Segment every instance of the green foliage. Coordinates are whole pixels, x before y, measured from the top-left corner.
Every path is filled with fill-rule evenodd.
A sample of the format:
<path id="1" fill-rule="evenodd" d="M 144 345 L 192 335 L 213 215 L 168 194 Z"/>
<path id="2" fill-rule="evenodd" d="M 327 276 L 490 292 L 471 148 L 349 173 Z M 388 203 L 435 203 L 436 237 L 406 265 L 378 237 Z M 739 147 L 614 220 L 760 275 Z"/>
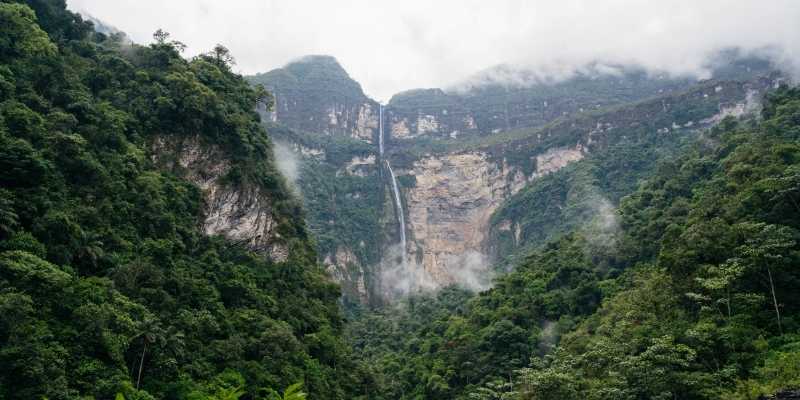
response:
<path id="1" fill-rule="evenodd" d="M 269 393 L 267 397 L 268 400 L 306 400 L 307 394 L 302 391 L 303 383 L 296 383 L 286 388 L 282 396 L 273 390 L 269 390 Z"/>
<path id="2" fill-rule="evenodd" d="M 340 113 L 344 110 L 358 110 L 366 104 L 370 104 L 377 113 L 377 104 L 365 95 L 359 83 L 351 79 L 335 58 L 329 56 L 311 55 L 290 63 L 284 67 L 269 72 L 248 77 L 248 81 L 255 85 L 262 85 L 272 92 L 276 94 L 276 109 L 281 115 L 281 122 L 299 131 L 349 136 L 353 128 L 330 123 L 328 116 L 333 112 Z M 310 116 L 326 116 L 322 118 L 307 118 Z"/>
<path id="3" fill-rule="evenodd" d="M 303 213 L 276 169 L 270 140 L 260 123 L 255 105 L 269 98 L 230 70 L 231 56 L 222 46 L 188 61 L 180 56 L 181 44 L 164 39 L 148 46 L 122 46 L 106 36 L 91 33 L 91 25 L 69 11 L 61 0 L 41 0 L 0 3 L 0 204 L 0 399 L 112 398 L 119 392 L 128 400 L 183 399 L 194 393 L 221 398 L 255 399 L 261 387 L 283 387 L 302 380 L 311 399 L 340 399 L 354 392 L 361 375 L 341 338 L 342 320 L 337 301 L 340 294 L 319 265 L 303 223 Z M 203 217 L 204 201 L 200 188 L 185 179 L 185 171 L 155 163 L 159 143 L 197 136 L 202 145 L 216 148 L 238 178 L 230 181 L 270 199 L 276 231 L 290 249 L 289 261 L 277 264 L 220 238 L 205 236 L 198 228 Z"/>
<path id="4" fill-rule="evenodd" d="M 659 164 L 635 192 L 619 201 L 619 228 L 610 244 L 597 247 L 597 233 L 580 225 L 519 258 L 513 271 L 497 279 L 494 289 L 474 296 L 449 289 L 434 297 L 411 298 L 396 311 L 361 316 L 350 328 L 351 341 L 375 374 L 376 391 L 391 399 L 551 399 L 574 398 L 599 399 L 754 399 L 796 386 L 800 303 L 794 294 L 800 286 L 800 271 L 792 267 L 800 262 L 800 213 L 796 174 L 800 163 L 799 90 L 783 88 L 768 96 L 761 122 L 727 120 L 705 133 L 678 158 Z M 564 189 L 567 176 L 576 177 L 591 171 L 576 169 L 541 180 L 552 187 L 542 186 L 527 194 L 528 201 L 546 204 L 547 193 L 601 186 L 599 175 L 589 175 L 578 184 Z M 516 219 L 534 217 L 520 212 Z M 537 214 L 542 208 L 528 207 Z"/>

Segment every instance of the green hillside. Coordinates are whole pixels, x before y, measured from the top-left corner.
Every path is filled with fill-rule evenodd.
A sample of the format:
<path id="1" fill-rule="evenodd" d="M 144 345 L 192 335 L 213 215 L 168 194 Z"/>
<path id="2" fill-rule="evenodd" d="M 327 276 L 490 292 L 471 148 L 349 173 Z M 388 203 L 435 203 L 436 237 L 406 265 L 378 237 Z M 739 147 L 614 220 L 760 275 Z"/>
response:
<path id="1" fill-rule="evenodd" d="M 25 3 L 0 2 L 0 270 L 0 399 L 109 399 L 122 392 L 129 399 L 221 398 L 221 393 L 241 391 L 244 399 L 260 399 L 267 389 L 281 389 L 300 381 L 312 399 L 344 398 L 353 394 L 358 373 L 340 336 L 343 322 L 338 306 L 339 291 L 316 263 L 316 254 L 305 230 L 302 212 L 275 168 L 270 140 L 259 123 L 255 105 L 270 98 L 230 71 L 230 55 L 222 46 L 188 61 L 180 56 L 183 45 L 160 33 L 154 45 L 130 47 L 92 30 L 92 26 L 65 9 L 64 0 L 44 0 Z M 199 135 L 206 145 L 219 147 L 233 166 L 225 178 L 228 186 L 250 188 L 271 201 L 276 230 L 289 249 L 288 260 L 277 263 L 222 238 L 204 236 L 199 227 L 204 204 L 203 192 L 176 172 L 157 169 L 152 161 L 153 139 Z"/>
<path id="2" fill-rule="evenodd" d="M 433 295 L 410 298 L 396 308 L 364 315 L 349 327 L 352 344 L 376 373 L 378 399 L 753 399 L 799 384 L 800 346 L 797 290 L 800 274 L 794 266 L 798 261 L 800 165 L 800 90 L 784 88 L 767 98 L 761 122 L 727 120 L 702 136 L 678 159 L 660 164 L 656 172 L 631 195 L 623 198 L 617 215 L 618 230 L 600 235 L 603 221 L 593 221 L 532 252 L 516 264 L 514 271 L 497 279 L 494 289 L 475 295 L 452 287 Z"/>

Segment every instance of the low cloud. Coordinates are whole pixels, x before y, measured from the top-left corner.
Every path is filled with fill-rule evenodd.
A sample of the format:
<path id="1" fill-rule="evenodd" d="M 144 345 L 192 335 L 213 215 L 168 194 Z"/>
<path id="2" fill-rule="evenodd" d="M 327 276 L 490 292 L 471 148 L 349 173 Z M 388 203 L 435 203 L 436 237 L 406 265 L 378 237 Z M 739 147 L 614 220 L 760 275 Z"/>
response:
<path id="1" fill-rule="evenodd" d="M 405 297 L 410 295 L 434 291 L 438 289 L 439 285 L 433 277 L 425 270 L 423 266 L 402 256 L 402 245 L 397 244 L 388 247 L 383 254 L 383 258 L 379 267 L 379 282 L 381 286 L 381 291 L 384 297 L 390 300 Z"/>
<path id="2" fill-rule="evenodd" d="M 186 42 L 188 56 L 206 51 L 219 42 L 230 48 L 237 60 L 241 72 L 250 74 L 270 70 L 306 54 L 329 54 L 335 56 L 371 96 L 383 101 L 399 91 L 417 87 L 446 87 L 462 81 L 477 72 L 503 64 L 534 71 L 540 76 L 557 76 L 590 65 L 637 65 L 651 71 L 664 71 L 672 75 L 703 77 L 708 71 L 708 62 L 718 50 L 738 47 L 749 53 L 770 49 L 770 55 L 796 71 L 800 69 L 800 3 L 795 0 L 703 0 L 664 0 L 656 2 L 629 0 L 588 1 L 574 0 L 488 2 L 476 0 L 377 2 L 369 0 L 315 1 L 239 0 L 233 3 L 208 0 L 134 1 L 68 0 L 70 8 L 84 10 L 128 33 L 136 43 L 149 43 L 153 32 L 160 27 L 169 31 L 174 39 Z"/>
<path id="3" fill-rule="evenodd" d="M 295 194 L 300 195 L 301 193 L 297 185 L 297 182 L 299 178 L 301 160 L 299 155 L 293 150 L 292 146 L 282 142 L 273 140 L 273 152 L 277 167 L 281 173 L 286 179 Z"/>
<path id="4" fill-rule="evenodd" d="M 400 244 L 389 247 L 384 253 L 384 257 L 380 266 L 379 280 L 383 296 L 390 300 L 396 299 L 416 294 L 433 292 L 445 286 L 454 284 L 466 289 L 474 291 L 482 291 L 490 288 L 492 284 L 493 272 L 486 256 L 476 251 L 468 251 L 463 254 L 449 257 L 445 261 L 445 269 L 441 272 L 449 278 L 444 281 L 437 280 L 431 273 L 425 270 L 424 266 L 407 256 L 404 262 Z"/>

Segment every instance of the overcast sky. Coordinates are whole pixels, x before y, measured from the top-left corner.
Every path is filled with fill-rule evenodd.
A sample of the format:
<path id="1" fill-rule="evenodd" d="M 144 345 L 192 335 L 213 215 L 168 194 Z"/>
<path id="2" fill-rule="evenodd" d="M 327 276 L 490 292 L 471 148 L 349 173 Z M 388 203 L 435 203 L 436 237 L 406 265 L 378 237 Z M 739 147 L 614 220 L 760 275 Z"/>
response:
<path id="1" fill-rule="evenodd" d="M 206 51 L 218 43 L 227 46 L 236 58 L 238 71 L 246 74 L 268 71 L 306 54 L 327 54 L 335 56 L 371 97 L 385 101 L 394 93 L 411 88 L 448 86 L 481 70 L 503 63 L 560 72 L 594 60 L 612 63 L 638 63 L 650 68 L 664 69 L 675 74 L 704 74 L 703 63 L 709 53 L 720 48 L 736 46 L 751 50 L 771 46 L 778 49 L 782 59 L 796 67 L 800 65 L 800 0 L 662 0 L 642 1 L 620 0 L 561 0 L 545 1 L 523 0 L 394 0 L 281 0 L 67 0 L 71 9 L 88 13 L 126 32 L 138 43 L 150 43 L 154 30 L 161 28 L 188 45 L 187 56 Z"/>

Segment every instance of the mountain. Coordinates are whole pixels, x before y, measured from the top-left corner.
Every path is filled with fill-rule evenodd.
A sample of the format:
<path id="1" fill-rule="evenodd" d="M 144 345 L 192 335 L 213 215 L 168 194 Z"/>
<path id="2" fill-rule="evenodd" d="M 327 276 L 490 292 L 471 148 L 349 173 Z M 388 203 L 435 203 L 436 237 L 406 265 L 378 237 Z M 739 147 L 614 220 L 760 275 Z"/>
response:
<path id="1" fill-rule="evenodd" d="M 254 84 L 263 84 L 275 97 L 275 104 L 270 117 L 273 121 L 278 120 L 296 130 L 331 135 L 343 135 L 372 142 L 377 138 L 378 118 L 378 104 L 364 94 L 360 85 L 352 79 L 333 57 L 315 55 L 304 57 L 279 69 L 249 77 L 249 81 Z"/>
<path id="2" fill-rule="evenodd" d="M 484 400 L 643 399 L 751 400 L 795 398 L 800 382 L 800 194 L 800 93 L 769 60 L 725 50 L 709 60 L 710 79 L 667 78 L 632 66 L 590 65 L 557 78 L 505 67 L 488 71 L 458 88 L 413 90 L 398 94 L 385 106 L 370 100 L 334 58 L 307 56 L 273 72 L 246 78 L 232 72 L 232 54 L 222 45 L 188 59 L 180 56 L 184 45 L 160 29 L 149 46 L 134 45 L 67 10 L 63 0 L 0 1 L 0 399 Z"/>
<path id="3" fill-rule="evenodd" d="M 561 81 L 538 80 L 516 87 L 490 82 L 457 90 L 417 89 L 396 94 L 383 109 L 385 154 L 379 154 L 379 107 L 366 98 L 360 88 L 331 57 L 311 56 L 276 70 L 248 78 L 274 90 L 279 103 L 269 125 L 276 138 L 296 149 L 303 161 L 298 183 L 309 213 L 309 225 L 318 241 L 322 260 L 343 285 L 350 300 L 378 304 L 383 297 L 457 282 L 478 289 L 488 286 L 495 261 L 507 259 L 569 231 L 597 212 L 594 199 L 612 208 L 656 167 L 658 161 L 678 152 L 683 143 L 727 116 L 753 113 L 762 94 L 783 80 L 772 64 L 727 52 L 718 56 L 713 73 L 720 78 L 701 81 L 650 74 L 634 67 L 619 67 L 611 72 L 594 66 Z M 387 163 L 397 178 L 402 209 L 397 209 Z M 313 126 L 333 109 L 347 110 L 324 126 Z M 370 125 L 372 133 L 364 135 L 338 128 Z M 398 249 L 402 232 L 408 237 L 406 249 Z M 286 103 L 312 105 L 292 108 L 281 105 L 281 97 Z M 371 112 L 358 114 L 352 104 L 361 105 Z M 354 115 L 372 115 L 368 124 Z M 592 189 L 576 182 L 589 178 Z M 400 210 L 405 224 L 398 227 Z M 540 213 L 529 212 L 534 203 Z M 621 161 L 622 153 L 632 157 Z"/>
<path id="4" fill-rule="evenodd" d="M 340 292 L 319 264 L 301 206 L 277 168 L 271 139 L 260 125 L 256 105 L 269 99 L 265 92 L 255 90 L 224 61 L 224 47 L 188 60 L 181 57 L 177 45 L 163 40 L 148 46 L 128 46 L 120 52 L 120 36 L 96 34 L 93 25 L 67 10 L 63 1 L 0 2 L 0 308 L 0 399 L 126 398 L 131 399 L 216 399 L 232 395 L 256 398 L 269 389 L 280 390 L 301 381 L 309 399 L 341 399 L 357 393 L 362 374 L 342 337 L 343 319 L 338 303 Z"/>
<path id="5" fill-rule="evenodd" d="M 634 66 L 611 66 L 591 64 L 561 79 L 540 77 L 532 71 L 520 70 L 502 66 L 483 72 L 446 92 L 440 89 L 416 89 L 397 94 L 388 102 L 393 137 L 402 138 L 426 135 L 453 137 L 461 135 L 487 135 L 510 130 L 540 126 L 565 116 L 571 116 L 620 104 L 633 102 L 690 87 L 698 82 L 691 78 L 671 77 L 665 72 L 650 72 Z M 711 80 L 747 80 L 755 76 L 768 74 L 777 68 L 766 59 L 744 56 L 730 49 L 714 57 Z"/>
<path id="6" fill-rule="evenodd" d="M 585 222 L 531 250 L 515 261 L 513 270 L 497 278 L 493 288 L 476 294 L 457 287 L 407 297 L 398 306 L 360 315 L 348 328 L 351 343 L 367 365 L 374 367 L 377 399 L 655 399 L 738 399 L 791 398 L 799 384 L 800 346 L 796 316 L 800 308 L 796 293 L 800 278 L 797 268 L 800 231 L 800 141 L 800 89 L 783 87 L 767 95 L 759 116 L 737 120 L 731 116 L 712 128 L 692 136 L 679 154 L 657 166 L 635 190 L 607 211 L 583 216 Z M 602 189 L 602 179 L 593 175 L 603 164 L 590 165 L 583 172 L 577 162 L 549 176 L 562 175 L 524 195 L 530 201 L 527 210 L 518 209 L 517 219 L 538 218 L 539 207 L 556 187 L 568 192 Z M 562 213 L 581 207 L 567 202 Z M 540 217 L 540 227 L 557 222 Z M 620 162 L 631 154 L 618 154 Z"/>

